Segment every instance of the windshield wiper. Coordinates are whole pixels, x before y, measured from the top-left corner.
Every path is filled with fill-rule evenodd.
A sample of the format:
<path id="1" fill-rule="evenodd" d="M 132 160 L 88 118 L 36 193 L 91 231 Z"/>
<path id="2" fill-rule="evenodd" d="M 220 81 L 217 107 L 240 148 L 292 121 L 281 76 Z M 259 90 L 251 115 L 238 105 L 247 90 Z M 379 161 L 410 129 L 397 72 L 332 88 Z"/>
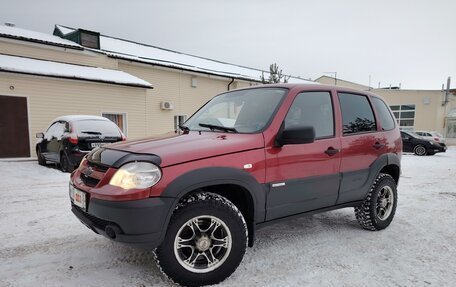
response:
<path id="1" fill-rule="evenodd" d="M 180 129 L 182 130 L 184 134 L 188 134 L 190 132 L 190 128 L 186 127 L 188 126 L 182 125 L 178 125 L 179 129 Z"/>
<path id="2" fill-rule="evenodd" d="M 198 125 L 201 127 L 209 128 L 212 131 L 217 130 L 221 130 L 227 132 L 232 132 L 237 133 L 237 131 L 236 129 L 231 127 L 227 127 L 215 125 L 209 124 L 199 123 Z"/>
<path id="3" fill-rule="evenodd" d="M 90 134 L 97 135 L 101 135 L 102 133 L 101 132 L 93 131 L 81 131 L 81 133 Z"/>

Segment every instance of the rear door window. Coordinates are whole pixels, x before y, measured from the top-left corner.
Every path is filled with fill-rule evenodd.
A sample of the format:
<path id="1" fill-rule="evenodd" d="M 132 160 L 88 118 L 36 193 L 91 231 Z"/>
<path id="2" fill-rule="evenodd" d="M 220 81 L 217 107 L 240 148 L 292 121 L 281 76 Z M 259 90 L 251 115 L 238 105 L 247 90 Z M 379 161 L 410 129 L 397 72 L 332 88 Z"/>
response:
<path id="1" fill-rule="evenodd" d="M 62 122 L 55 122 L 50 126 L 46 132 L 45 137 L 46 140 L 56 139 L 60 140 L 62 137 L 64 133 L 65 124 Z"/>
<path id="2" fill-rule="evenodd" d="M 341 108 L 343 121 L 343 131 L 344 135 L 348 135 L 352 134 L 370 132 L 376 130 L 376 123 L 372 109 L 367 96 L 348 93 L 338 93 L 339 100 Z"/>
<path id="3" fill-rule="evenodd" d="M 118 127 L 114 123 L 110 121 L 96 120 L 82 120 L 75 123 L 75 128 L 78 136 L 94 136 L 117 137 L 121 137 L 120 132 Z"/>

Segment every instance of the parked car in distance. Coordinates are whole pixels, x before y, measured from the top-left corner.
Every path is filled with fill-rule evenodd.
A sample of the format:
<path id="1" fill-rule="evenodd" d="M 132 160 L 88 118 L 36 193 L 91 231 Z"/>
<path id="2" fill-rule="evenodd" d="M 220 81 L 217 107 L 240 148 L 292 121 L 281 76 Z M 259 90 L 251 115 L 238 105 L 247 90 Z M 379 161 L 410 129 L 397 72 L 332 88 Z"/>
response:
<path id="1" fill-rule="evenodd" d="M 73 214 L 89 229 L 112 240 L 153 250 L 164 273 L 175 282 L 188 286 L 199 286 L 219 283 L 232 274 L 239 265 L 248 246 L 254 246 L 255 229 L 298 216 L 354 206 L 355 216 L 362 228 L 373 231 L 385 229 L 392 222 L 397 204 L 397 185 L 399 180 L 402 143 L 399 129 L 392 113 L 385 102 L 374 94 L 340 87 L 320 85 L 273 84 L 225 92 L 213 98 L 181 126 L 181 132 L 167 136 L 110 145 L 93 151 L 86 156 L 70 177 L 69 192 Z M 270 257 L 277 262 L 287 260 Z"/>
<path id="2" fill-rule="evenodd" d="M 36 136 L 39 139 L 36 145 L 36 152 L 39 164 L 44 165 L 49 161 L 60 164 L 61 170 L 65 172 L 72 172 L 76 166 L 78 166 L 82 158 L 94 148 L 103 146 L 110 143 L 121 141 L 126 139 L 124 135 L 117 125 L 108 119 L 100 116 L 76 115 L 69 115 L 56 118 L 44 133 L 37 133 Z"/>
<path id="3" fill-rule="evenodd" d="M 414 133 L 420 136 L 425 139 L 432 140 L 433 140 L 441 145 L 441 146 L 446 147 L 445 141 L 445 137 L 441 134 L 435 131 L 414 131 Z"/>
<path id="4" fill-rule="evenodd" d="M 401 135 L 403 143 L 403 152 L 412 152 L 419 156 L 428 155 L 433 155 L 439 152 L 445 152 L 447 148 L 446 146 L 439 143 L 433 140 L 426 139 L 420 136 L 413 132 L 401 131 Z"/>

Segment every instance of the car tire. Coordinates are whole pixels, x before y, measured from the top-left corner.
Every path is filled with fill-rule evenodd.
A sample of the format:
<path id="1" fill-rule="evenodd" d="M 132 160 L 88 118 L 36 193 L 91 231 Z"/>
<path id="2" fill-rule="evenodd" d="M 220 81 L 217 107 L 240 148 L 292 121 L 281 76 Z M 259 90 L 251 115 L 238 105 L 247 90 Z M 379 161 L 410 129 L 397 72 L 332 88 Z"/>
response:
<path id="1" fill-rule="evenodd" d="M 71 173 L 74 169 L 74 167 L 71 163 L 69 159 L 69 158 L 65 152 L 62 152 L 60 156 L 60 167 L 62 172 L 67 172 Z"/>
<path id="2" fill-rule="evenodd" d="M 427 149 L 423 145 L 419 144 L 414 147 L 413 152 L 416 154 L 414 155 L 423 156 L 427 154 Z"/>
<path id="3" fill-rule="evenodd" d="M 36 152 L 37 156 L 38 164 L 42 166 L 45 166 L 46 164 L 46 160 L 42 154 L 40 150 L 40 149 L 37 148 Z"/>
<path id="4" fill-rule="evenodd" d="M 389 226 L 395 214 L 397 203 L 397 192 L 396 183 L 390 175 L 381 173 L 374 182 L 369 192 L 361 205 L 355 208 L 355 213 L 358 223 L 365 229 L 374 231 L 383 229 Z"/>
<path id="5" fill-rule="evenodd" d="M 188 197 L 178 205 L 170 221 L 164 240 L 155 252 L 157 262 L 163 273 L 176 283 L 187 286 L 199 286 L 216 284 L 221 282 L 232 274 L 238 267 L 245 253 L 247 244 L 247 227 L 242 214 L 234 204 L 224 197 L 211 193 L 198 193 Z"/>

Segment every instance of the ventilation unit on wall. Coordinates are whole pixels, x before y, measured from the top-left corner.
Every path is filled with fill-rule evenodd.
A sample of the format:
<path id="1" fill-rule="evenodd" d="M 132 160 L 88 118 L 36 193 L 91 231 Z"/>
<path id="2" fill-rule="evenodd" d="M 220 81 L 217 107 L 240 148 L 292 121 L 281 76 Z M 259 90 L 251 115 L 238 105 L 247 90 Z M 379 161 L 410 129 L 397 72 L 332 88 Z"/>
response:
<path id="1" fill-rule="evenodd" d="M 173 105 L 172 103 L 167 101 L 163 101 L 162 103 L 161 101 L 160 108 L 163 110 L 173 110 Z"/>

